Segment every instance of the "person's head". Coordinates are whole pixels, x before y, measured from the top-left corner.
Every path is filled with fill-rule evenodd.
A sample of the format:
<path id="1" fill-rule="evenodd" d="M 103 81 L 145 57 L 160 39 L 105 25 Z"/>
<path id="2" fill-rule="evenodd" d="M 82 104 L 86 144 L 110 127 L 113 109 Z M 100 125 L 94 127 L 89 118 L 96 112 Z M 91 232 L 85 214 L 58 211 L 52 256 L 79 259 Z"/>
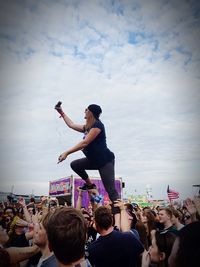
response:
<path id="1" fill-rule="evenodd" d="M 87 111 L 88 109 L 90 113 L 91 112 L 95 119 L 99 119 L 100 115 L 102 112 L 102 110 L 100 106 L 95 104 L 92 104 L 88 106 L 87 109 Z"/>
<path id="2" fill-rule="evenodd" d="M 141 215 L 141 219 L 143 223 L 147 223 L 151 222 L 155 223 L 156 218 L 153 212 L 149 209 L 145 209 L 145 211 L 144 209 Z"/>
<path id="3" fill-rule="evenodd" d="M 56 209 L 58 205 L 57 204 L 56 200 L 50 200 L 49 204 L 49 208 L 50 212 L 53 212 L 51 213 L 55 212 Z"/>
<path id="4" fill-rule="evenodd" d="M 16 214 L 16 213 L 15 209 L 11 206 L 7 206 L 4 210 L 5 217 L 6 215 L 8 217 L 12 220 Z"/>
<path id="5" fill-rule="evenodd" d="M 151 233 L 152 244 L 149 249 L 150 258 L 152 263 L 156 263 L 158 264 L 162 262 L 165 263 L 165 266 L 168 266 L 168 259 L 170 255 L 172 248 L 176 238 L 176 235 L 170 232 L 160 233 L 159 231 L 153 230 Z"/>
<path id="6" fill-rule="evenodd" d="M 77 262 L 84 257 L 85 244 L 87 235 L 87 229 L 84 217 L 80 211 L 74 208 L 66 207 L 57 208 L 54 213 L 50 216 L 47 229 L 47 234 L 49 242 L 49 247 L 54 253 L 56 257 L 59 262 L 65 265 L 71 264 Z"/>
<path id="7" fill-rule="evenodd" d="M 14 232 L 16 235 L 20 235 L 24 233 L 25 231 L 25 227 L 21 225 L 15 224 L 14 227 Z"/>
<path id="8" fill-rule="evenodd" d="M 111 209 L 108 208 L 104 206 L 99 206 L 95 211 L 94 215 L 94 219 L 97 231 L 99 232 L 103 230 L 108 230 L 111 226 L 112 228 L 113 222 L 113 217 Z"/>
<path id="9" fill-rule="evenodd" d="M 158 214 L 160 224 L 161 223 L 165 226 L 171 224 L 172 224 L 172 220 L 173 214 L 170 208 L 164 207 L 162 208 L 160 208 Z"/>
<path id="10" fill-rule="evenodd" d="M 38 247 L 43 248 L 48 244 L 47 232 L 47 228 L 50 215 L 51 215 L 50 212 L 43 214 L 42 217 L 41 222 L 35 224 L 34 229 L 34 234 L 33 238 L 34 242 Z"/>
<path id="11" fill-rule="evenodd" d="M 179 234 L 173 246 L 173 248 L 170 256 L 168 260 L 169 266 L 170 267 L 199 267 L 200 244 L 200 221 L 199 221 L 188 224 L 179 231 Z"/>
<path id="12" fill-rule="evenodd" d="M 172 219 L 172 223 L 175 224 L 179 222 L 179 223 L 182 222 L 183 218 L 183 214 L 178 210 L 174 208 L 171 208 L 173 215 Z"/>
<path id="13" fill-rule="evenodd" d="M 130 228 L 135 228 L 135 226 L 138 220 L 137 219 L 136 215 L 135 215 L 133 206 L 129 203 L 127 203 L 124 205 L 128 216 L 128 220 L 130 225 Z"/>
<path id="14" fill-rule="evenodd" d="M 89 213 L 89 211 L 88 213 L 85 209 L 81 211 L 85 220 L 87 227 L 89 227 L 91 222 L 91 217 Z"/>
<path id="15" fill-rule="evenodd" d="M 31 205 L 27 207 L 27 209 L 28 211 L 31 216 L 35 214 L 35 208 Z"/>
<path id="16" fill-rule="evenodd" d="M 145 225 L 147 229 L 148 233 L 148 235 L 151 231 L 152 230 L 156 228 L 155 223 L 156 225 L 156 217 L 153 212 L 149 209 L 145 209 L 142 213 L 141 216 L 141 220 Z"/>

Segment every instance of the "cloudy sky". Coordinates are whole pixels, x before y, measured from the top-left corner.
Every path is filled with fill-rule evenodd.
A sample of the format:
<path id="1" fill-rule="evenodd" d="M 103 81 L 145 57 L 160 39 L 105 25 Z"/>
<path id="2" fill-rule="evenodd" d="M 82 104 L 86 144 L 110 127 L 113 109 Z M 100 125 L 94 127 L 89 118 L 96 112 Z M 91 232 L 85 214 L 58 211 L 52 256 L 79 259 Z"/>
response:
<path id="1" fill-rule="evenodd" d="M 166 198 L 167 185 L 180 192 L 182 198 L 192 195 L 195 191 L 192 185 L 200 182 L 200 136 L 199 132 L 200 110 L 200 54 L 199 50 L 200 30 L 200 5 L 198 0 L 54 0 L 7 0 L 0 2 L 0 100 L 0 121 L 1 129 L 0 146 L 1 154 L 0 158 L 1 178 L 0 191 L 11 191 L 12 185 L 15 194 L 48 194 L 48 181 L 74 174 L 70 167 L 70 161 L 83 156 L 81 152 L 74 153 L 61 164 L 56 164 L 59 155 L 82 139 L 81 134 L 67 128 L 54 109 L 55 105 L 60 99 L 63 103 L 63 109 L 75 123 L 84 123 L 84 109 L 91 103 L 98 103 L 104 109 L 101 118 L 106 127 L 108 147 L 116 154 L 116 176 L 122 178 L 126 185 L 126 193 L 143 194 L 150 186 L 154 198 Z M 89 171 L 90 176 L 98 176 L 98 171 Z"/>

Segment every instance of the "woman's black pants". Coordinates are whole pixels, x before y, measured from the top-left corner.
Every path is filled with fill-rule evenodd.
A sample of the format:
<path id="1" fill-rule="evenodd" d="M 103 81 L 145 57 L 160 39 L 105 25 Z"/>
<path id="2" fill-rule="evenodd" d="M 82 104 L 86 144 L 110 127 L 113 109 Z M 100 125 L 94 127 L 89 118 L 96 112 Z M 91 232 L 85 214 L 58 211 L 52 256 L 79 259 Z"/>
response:
<path id="1" fill-rule="evenodd" d="M 84 180 L 88 179 L 89 177 L 86 171 L 87 170 L 98 170 L 102 181 L 106 191 L 107 191 L 108 194 L 110 199 L 112 202 L 120 198 L 117 191 L 115 187 L 115 179 L 114 160 L 110 162 L 109 162 L 102 167 L 100 168 L 98 167 L 86 158 L 80 158 L 82 159 L 78 159 L 71 162 L 71 167 L 73 170 L 75 172 Z"/>

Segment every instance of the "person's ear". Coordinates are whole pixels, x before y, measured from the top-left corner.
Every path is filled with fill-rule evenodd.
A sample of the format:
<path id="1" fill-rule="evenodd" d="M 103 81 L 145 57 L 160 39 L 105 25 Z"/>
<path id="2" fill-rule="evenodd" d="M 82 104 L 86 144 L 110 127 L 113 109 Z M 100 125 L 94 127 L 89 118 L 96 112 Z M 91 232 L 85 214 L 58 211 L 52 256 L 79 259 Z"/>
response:
<path id="1" fill-rule="evenodd" d="M 165 253 L 163 252 L 162 251 L 159 255 L 159 259 L 160 261 L 164 261 L 166 257 Z"/>

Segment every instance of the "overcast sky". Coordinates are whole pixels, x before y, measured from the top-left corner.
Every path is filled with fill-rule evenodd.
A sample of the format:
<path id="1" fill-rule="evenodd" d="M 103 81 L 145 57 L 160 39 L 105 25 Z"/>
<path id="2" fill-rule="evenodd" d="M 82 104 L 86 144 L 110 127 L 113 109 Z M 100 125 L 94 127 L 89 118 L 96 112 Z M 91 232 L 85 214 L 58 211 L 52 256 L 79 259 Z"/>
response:
<path id="1" fill-rule="evenodd" d="M 182 198 L 192 195 L 195 191 L 192 185 L 200 182 L 200 136 L 199 132 L 200 112 L 200 54 L 199 50 L 200 30 L 200 5 L 198 0 L 111 0 L 26 0 L 0 1 L 0 74 L 1 88 L 0 121 L 1 129 L 0 146 L 1 154 L 0 158 L 1 178 L 0 191 L 10 191 L 14 184 L 14 194 L 48 194 L 49 181 L 70 175 L 75 174 L 70 168 L 70 162 L 82 156 L 82 152 L 74 153 L 62 163 L 57 165 L 57 159 L 60 154 L 80 141 L 83 135 L 67 128 L 54 109 L 55 105 L 60 99 L 63 103 L 63 109 L 75 123 L 84 123 L 84 109 L 91 103 L 98 103 L 104 109 L 101 118 L 106 128 L 108 146 L 116 155 L 116 176 L 122 178 L 126 185 L 125 193 L 144 194 L 147 186 L 152 187 L 153 198 L 166 198 L 167 185 L 180 192 Z M 98 171 L 89 171 L 90 176 L 98 176 Z"/>

